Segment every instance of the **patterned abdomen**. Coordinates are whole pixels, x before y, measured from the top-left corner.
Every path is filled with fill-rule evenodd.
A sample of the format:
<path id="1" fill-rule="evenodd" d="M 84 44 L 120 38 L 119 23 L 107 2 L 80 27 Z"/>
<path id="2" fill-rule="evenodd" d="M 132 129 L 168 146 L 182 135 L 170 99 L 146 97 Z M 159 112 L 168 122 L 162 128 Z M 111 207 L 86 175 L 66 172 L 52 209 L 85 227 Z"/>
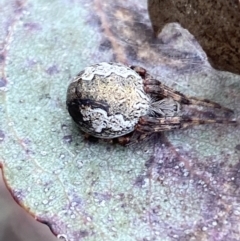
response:
<path id="1" fill-rule="evenodd" d="M 68 90 L 67 101 L 68 110 L 70 114 L 83 131 L 89 133 L 90 135 L 106 139 L 118 137 L 126 134 L 132 132 L 140 117 L 149 113 L 151 101 L 149 96 L 144 92 L 142 78 L 133 70 L 123 65 L 114 63 L 101 63 L 87 68 L 78 75 L 69 86 Z"/>

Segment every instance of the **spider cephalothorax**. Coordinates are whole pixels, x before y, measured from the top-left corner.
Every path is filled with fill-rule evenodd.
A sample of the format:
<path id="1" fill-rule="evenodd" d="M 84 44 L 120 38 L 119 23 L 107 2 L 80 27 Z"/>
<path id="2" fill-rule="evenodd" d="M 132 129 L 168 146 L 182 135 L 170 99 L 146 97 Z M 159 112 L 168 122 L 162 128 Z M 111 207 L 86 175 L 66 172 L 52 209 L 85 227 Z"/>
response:
<path id="1" fill-rule="evenodd" d="M 164 85 L 159 81 L 151 77 L 143 68 L 134 66 L 128 67 L 118 63 L 101 63 L 86 68 L 81 72 L 77 76 L 68 87 L 67 96 L 67 108 L 74 121 L 78 124 L 81 130 L 92 136 L 105 139 L 111 139 L 121 137 L 121 143 L 126 143 L 123 140 L 124 136 L 130 136 L 127 134 L 137 132 L 145 136 L 151 133 L 183 128 L 193 125 L 209 123 L 235 122 L 222 119 L 223 120 L 203 120 L 195 118 L 184 117 L 180 115 L 180 109 L 181 105 L 199 105 L 230 110 L 208 100 L 201 100 L 194 98 L 190 98 Z M 131 141 L 130 137 L 127 142 Z"/>

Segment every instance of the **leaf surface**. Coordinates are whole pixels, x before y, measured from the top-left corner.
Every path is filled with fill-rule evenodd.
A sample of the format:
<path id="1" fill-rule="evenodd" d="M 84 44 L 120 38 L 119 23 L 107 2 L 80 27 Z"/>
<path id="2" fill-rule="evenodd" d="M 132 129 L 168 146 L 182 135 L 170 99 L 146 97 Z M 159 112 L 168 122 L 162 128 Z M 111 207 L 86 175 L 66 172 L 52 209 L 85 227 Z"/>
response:
<path id="1" fill-rule="evenodd" d="M 67 87 L 73 77 L 86 66 L 103 61 L 115 61 L 144 67 L 161 81 L 176 89 L 192 96 L 211 99 L 234 110 L 236 119 L 240 113 L 240 77 L 229 73 L 218 72 L 211 68 L 202 49 L 188 31 L 175 24 L 167 25 L 158 37 L 154 39 L 145 1 L 85 1 L 51 0 L 53 1 L 2 1 L 3 13 L 1 17 L 5 25 L 0 30 L 2 55 L 1 60 L 0 99 L 0 159 L 6 183 L 17 202 L 33 215 L 36 219 L 47 224 L 55 235 L 72 241 L 85 240 L 194 240 L 236 240 L 240 234 L 239 182 L 240 132 L 239 126 L 221 125 L 204 126 L 157 135 L 150 140 L 135 146 L 126 147 L 86 141 L 71 120 L 66 110 L 65 101 Z M 206 113 L 211 115 L 220 113 Z"/>

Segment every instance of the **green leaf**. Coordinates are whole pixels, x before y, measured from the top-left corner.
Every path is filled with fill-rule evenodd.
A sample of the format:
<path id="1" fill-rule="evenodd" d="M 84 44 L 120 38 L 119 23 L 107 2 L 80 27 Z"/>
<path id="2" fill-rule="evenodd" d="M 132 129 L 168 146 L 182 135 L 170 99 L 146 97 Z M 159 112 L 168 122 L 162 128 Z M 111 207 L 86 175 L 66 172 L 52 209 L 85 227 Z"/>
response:
<path id="1" fill-rule="evenodd" d="M 73 77 L 86 66 L 103 61 L 117 61 L 122 63 L 142 66 L 163 82 L 174 88 L 192 96 L 210 99 L 234 110 L 236 119 L 240 113 L 240 77 L 229 73 L 218 72 L 211 68 L 202 49 L 188 32 L 177 24 L 167 25 L 157 39 L 153 37 L 145 1 L 81 1 L 37 1 L 29 0 L 16 4 L 12 1 L 3 1 L 2 27 L 0 31 L 2 53 L 1 57 L 0 100 L 0 157 L 5 181 L 17 202 L 40 221 L 47 224 L 55 235 L 72 241 L 85 240 L 192 240 L 238 240 L 240 215 L 239 202 L 239 181 L 240 131 L 239 126 L 221 125 L 203 126 L 159 135 L 136 146 L 123 147 L 102 142 L 94 143 L 85 140 L 67 113 L 65 104 L 67 87 Z M 214 114 L 222 116 L 218 111 Z"/>

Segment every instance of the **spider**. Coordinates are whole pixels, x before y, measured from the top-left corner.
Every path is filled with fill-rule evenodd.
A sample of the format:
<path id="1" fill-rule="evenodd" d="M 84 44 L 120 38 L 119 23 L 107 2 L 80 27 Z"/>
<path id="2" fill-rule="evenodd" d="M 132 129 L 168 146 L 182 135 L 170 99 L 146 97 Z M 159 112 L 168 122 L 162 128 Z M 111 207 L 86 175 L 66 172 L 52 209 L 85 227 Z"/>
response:
<path id="1" fill-rule="evenodd" d="M 119 63 L 107 63 L 103 62 L 86 68 L 77 75 L 70 84 L 67 91 L 67 101 L 66 101 L 68 112 L 83 132 L 87 133 L 87 135 L 103 139 L 114 140 L 123 145 L 139 141 L 147 137 L 153 133 L 185 128 L 196 125 L 212 123 L 236 123 L 236 120 L 229 120 L 225 118 L 219 119 L 210 119 L 192 118 L 181 114 L 181 108 L 184 105 L 191 105 L 204 106 L 223 110 L 229 113 L 233 111 L 207 99 L 202 100 L 192 97 L 188 97 L 181 93 L 170 88 L 151 76 L 144 68 L 137 66 L 132 66 L 128 67 Z"/>

